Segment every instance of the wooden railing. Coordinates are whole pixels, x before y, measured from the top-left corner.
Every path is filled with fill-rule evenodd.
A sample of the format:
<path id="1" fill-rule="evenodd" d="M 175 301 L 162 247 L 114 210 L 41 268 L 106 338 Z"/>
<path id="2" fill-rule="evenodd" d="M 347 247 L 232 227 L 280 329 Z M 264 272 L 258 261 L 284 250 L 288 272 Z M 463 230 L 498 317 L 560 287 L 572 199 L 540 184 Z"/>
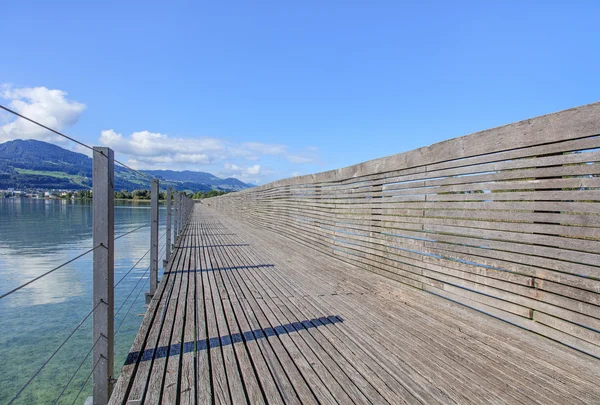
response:
<path id="1" fill-rule="evenodd" d="M 281 180 L 262 186 L 206 200 L 205 204 L 259 227 L 269 228 L 289 238 L 363 268 L 470 307 L 600 358 L 600 102 L 449 140 L 430 146 L 332 171 Z M 400 142 L 389 147 L 402 148 Z"/>

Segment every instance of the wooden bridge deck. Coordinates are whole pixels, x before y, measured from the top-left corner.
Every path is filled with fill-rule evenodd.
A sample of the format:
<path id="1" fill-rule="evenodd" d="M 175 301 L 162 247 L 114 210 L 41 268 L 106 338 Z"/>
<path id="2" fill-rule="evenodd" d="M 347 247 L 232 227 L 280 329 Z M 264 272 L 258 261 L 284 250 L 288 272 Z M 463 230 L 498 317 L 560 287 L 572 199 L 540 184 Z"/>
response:
<path id="1" fill-rule="evenodd" d="M 300 403 L 481 404 L 600 404 L 600 361 L 543 337 L 452 302 L 370 273 L 264 230 L 257 231 L 201 205 L 197 205 L 148 310 L 111 398 L 110 404 Z"/>

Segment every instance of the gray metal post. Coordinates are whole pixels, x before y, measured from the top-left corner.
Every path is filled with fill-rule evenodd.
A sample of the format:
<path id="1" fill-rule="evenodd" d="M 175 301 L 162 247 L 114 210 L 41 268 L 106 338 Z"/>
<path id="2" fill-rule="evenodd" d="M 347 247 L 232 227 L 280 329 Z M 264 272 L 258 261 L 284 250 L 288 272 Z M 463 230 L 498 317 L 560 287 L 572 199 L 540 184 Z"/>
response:
<path id="1" fill-rule="evenodd" d="M 158 204 L 159 198 L 159 181 L 153 178 L 151 188 L 151 228 L 150 267 L 150 290 L 147 296 L 147 302 L 153 296 L 156 290 L 158 282 L 158 234 L 159 212 Z"/>
<path id="2" fill-rule="evenodd" d="M 93 251 L 93 308 L 95 308 L 93 315 L 93 375 L 93 405 L 106 405 L 112 392 L 113 382 L 112 378 L 114 366 L 114 153 L 109 147 L 93 147 L 93 246 L 98 248 Z"/>
<path id="3" fill-rule="evenodd" d="M 179 220 L 179 203 L 178 205 L 179 192 L 176 191 L 174 195 L 174 207 L 175 205 L 174 212 L 174 230 L 173 243 L 173 247 L 176 242 L 178 234 Z"/>
<path id="4" fill-rule="evenodd" d="M 185 218 L 184 212 L 184 208 L 185 194 L 182 194 L 180 200 L 180 234 L 182 233 L 184 225 L 184 216 Z"/>
<path id="5" fill-rule="evenodd" d="M 180 235 L 183 230 L 185 214 L 184 209 L 184 203 L 186 195 L 182 194 L 180 200 Z"/>
<path id="6" fill-rule="evenodd" d="M 180 203 L 181 195 L 178 191 L 175 202 L 176 206 L 175 211 L 177 220 L 176 218 L 177 225 L 175 237 L 175 244 L 179 235 L 180 223 Z"/>
<path id="7" fill-rule="evenodd" d="M 172 190 L 170 187 L 167 189 L 166 202 L 166 245 L 166 251 L 165 255 L 164 266 L 168 263 L 170 257 L 171 247 L 171 209 L 172 205 L 171 201 L 172 195 Z"/>

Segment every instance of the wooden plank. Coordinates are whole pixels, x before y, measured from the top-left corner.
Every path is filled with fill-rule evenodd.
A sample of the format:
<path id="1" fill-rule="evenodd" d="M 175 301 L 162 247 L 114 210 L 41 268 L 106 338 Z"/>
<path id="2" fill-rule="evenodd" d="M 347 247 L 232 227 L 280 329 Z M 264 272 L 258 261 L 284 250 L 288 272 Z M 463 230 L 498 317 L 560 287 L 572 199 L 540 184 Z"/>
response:
<path id="1" fill-rule="evenodd" d="M 552 360 L 556 354 L 556 352 L 548 351 L 547 354 L 540 358 L 532 357 L 529 354 L 540 350 L 545 351 L 548 346 L 553 347 L 548 344 L 543 346 L 538 345 L 538 346 L 529 348 L 525 351 L 520 353 L 518 359 L 522 358 L 524 356 L 529 357 L 531 362 L 545 364 L 546 360 Z M 457 320 L 452 318 L 453 313 L 460 309 L 455 306 L 452 309 L 452 311 L 440 316 L 440 319 L 448 323 L 454 329 L 454 324 Z M 505 349 L 511 349 L 513 346 L 506 345 L 505 342 L 509 342 L 513 340 L 508 335 L 497 341 L 496 344 L 501 344 L 506 346 Z M 329 265 L 340 262 L 336 261 L 331 261 L 335 259 L 325 259 L 327 258 L 322 256 L 315 259 L 322 263 L 321 266 L 324 266 L 326 261 Z M 581 376 L 577 367 L 571 368 L 568 367 L 563 370 L 571 370 L 578 375 L 573 381 L 579 381 L 582 376 Z M 269 246 L 273 247 L 274 251 L 279 251 L 277 240 L 272 239 Z M 567 364 L 563 361 L 556 361 L 553 366 L 563 367 Z M 433 302 L 429 302 L 422 306 L 422 310 L 430 310 L 430 307 Z M 498 333 L 502 334 L 506 328 L 501 329 L 497 328 L 494 333 L 494 337 Z M 473 322 L 463 323 L 463 328 L 466 326 L 470 327 Z M 421 303 L 423 299 L 415 299 L 413 303 Z M 297 257 L 293 259 L 294 264 L 299 261 Z M 437 315 L 439 311 L 435 310 L 431 313 Z M 573 354 L 568 352 L 563 352 L 562 355 Z M 303 284 L 307 283 L 309 279 L 304 279 Z M 317 275 L 321 274 L 323 272 L 319 272 L 314 274 Z M 312 254 L 309 260 L 313 260 Z M 327 281 L 324 278 L 321 282 Z M 438 302 L 443 304 L 446 302 Z M 592 369 L 588 368 L 588 372 Z M 349 269 L 347 266 L 345 269 Z M 542 357 L 545 360 L 541 360 Z M 593 368 L 596 369 L 595 365 Z"/>
<path id="2" fill-rule="evenodd" d="M 286 279 L 286 280 L 290 280 L 288 279 L 290 278 Z M 450 347 L 450 346 L 449 345 L 449 347 Z"/>
<path id="3" fill-rule="evenodd" d="M 211 259 L 214 259 L 214 265 L 221 270 L 212 272 L 219 290 L 221 291 L 221 301 L 229 333 L 230 344 L 234 350 L 240 375 L 245 393 L 250 404 L 258 404 L 265 403 L 266 399 L 263 394 L 254 370 L 254 367 L 247 351 L 242 335 L 243 331 L 240 330 L 237 319 L 232 308 L 232 301 L 238 300 L 235 293 L 229 289 L 223 279 L 224 273 L 228 271 L 223 269 L 230 267 L 230 264 L 221 260 L 221 258 L 217 253 L 220 248 L 216 247 L 210 249 Z"/>
<path id="4" fill-rule="evenodd" d="M 597 255 L 592 253 L 572 251 L 555 247 L 520 243 L 514 243 L 507 241 L 474 237 L 480 235 L 471 230 L 466 230 L 466 236 L 441 233 L 431 233 L 405 230 L 392 235 L 381 233 L 377 237 L 391 246 L 401 248 L 406 244 L 418 246 L 430 243 L 437 245 L 465 245 L 475 247 L 483 247 L 487 249 L 514 252 L 513 257 L 521 259 L 533 256 L 544 258 L 567 260 L 574 262 L 574 264 L 566 263 L 560 265 L 563 270 L 574 266 L 579 267 L 577 274 L 593 278 L 597 271 L 588 265 L 596 265 L 598 261 Z M 551 237 L 533 235 L 532 239 L 540 241 L 549 241 Z M 318 233 L 335 235 L 335 233 L 323 228 L 318 228 Z M 298 228 L 297 224 L 286 223 L 291 228 L 302 233 L 302 228 Z M 583 241 L 584 246 L 592 246 L 593 241 Z M 310 228 L 311 224 L 303 224 L 303 228 Z M 588 266 L 576 266 L 576 263 L 581 263 Z M 360 238 L 355 234 L 347 237 Z M 285 223 L 285 219 L 281 218 L 280 222 Z M 503 234 L 497 234 L 498 238 Z"/>
<path id="5" fill-rule="evenodd" d="M 137 401 L 143 402 L 147 394 L 148 384 L 153 365 L 159 346 L 159 341 L 163 324 L 165 319 L 170 301 L 169 299 L 175 286 L 176 277 L 177 273 L 175 271 L 181 257 L 181 252 L 177 251 L 174 255 L 168 272 L 164 275 L 159 287 L 164 289 L 161 294 L 159 308 L 153 321 L 151 329 L 145 344 L 138 358 L 138 366 L 135 374 L 130 382 L 130 389 L 126 400 L 133 403 Z M 151 299 L 154 301 L 157 294 Z"/>
<path id="6" fill-rule="evenodd" d="M 328 339 L 323 339 L 319 332 L 324 331 L 320 326 L 325 326 L 320 318 L 316 318 L 314 313 L 306 312 L 299 319 L 305 319 L 300 322 L 307 329 L 311 334 L 321 347 L 326 348 L 327 353 L 335 359 L 343 358 L 346 365 L 352 364 L 360 373 L 360 377 L 356 376 L 352 379 L 360 388 L 370 400 L 381 401 L 392 401 L 389 403 L 407 403 L 391 391 L 385 390 L 386 384 L 373 374 L 372 370 L 367 367 L 363 367 L 361 363 L 362 359 L 355 355 L 353 351 L 347 349 L 342 339 L 334 339 L 333 345 Z M 294 293 L 274 284 L 274 288 L 279 290 L 278 297 L 286 297 L 288 299 L 280 298 L 275 299 L 280 303 L 276 306 L 281 309 L 287 319 L 288 323 L 296 324 L 293 321 L 299 317 L 293 313 L 302 313 L 298 308 L 298 304 L 293 304 L 298 301 L 294 298 Z M 271 283 L 271 278 L 266 275 L 275 273 L 273 272 L 268 272 L 263 268 L 259 268 L 259 271 L 252 273 L 255 282 L 263 285 Z M 386 395 L 386 398 L 381 397 L 380 390 Z M 373 387 L 377 387 L 377 391 L 373 391 Z M 310 348 L 315 346 L 309 344 Z M 344 369 L 348 371 L 347 365 Z M 293 329 L 289 329 L 293 334 Z M 318 327 L 318 332 L 314 329 Z M 300 301 L 306 301 L 305 298 Z M 256 263 L 256 259 L 252 261 Z M 364 385 L 365 381 L 368 385 Z"/>
<path id="7" fill-rule="evenodd" d="M 261 304 L 263 299 L 267 294 L 262 294 L 258 297 L 248 288 L 245 280 L 236 279 L 236 275 L 243 270 L 246 264 L 240 263 L 231 263 L 230 267 L 236 269 L 227 273 L 233 276 L 244 296 L 243 304 L 247 305 L 246 312 L 251 311 L 255 315 L 259 325 L 260 332 L 259 339 L 265 338 L 269 341 L 278 360 L 288 376 L 296 394 L 303 403 L 316 403 L 313 392 L 312 393 L 299 369 L 300 364 L 295 363 L 292 359 L 298 359 L 298 352 L 290 351 L 293 347 L 287 346 L 285 339 L 280 338 L 274 331 L 277 324 L 272 324 L 267 317 Z M 214 239 L 217 241 L 215 245 L 219 244 L 219 239 Z"/>
<path id="8" fill-rule="evenodd" d="M 215 273 L 219 271 L 217 265 L 214 261 L 212 250 L 214 248 L 209 248 L 207 252 L 210 259 L 212 268 L 208 272 L 208 277 L 211 284 L 212 298 L 215 309 L 216 321 L 224 362 L 224 366 L 232 402 L 238 404 L 247 403 L 247 396 L 240 372 L 240 368 L 237 357 L 232 344 L 231 332 L 228 327 L 223 307 L 223 301 L 228 299 L 225 292 L 221 287 L 216 279 Z"/>
<path id="9" fill-rule="evenodd" d="M 461 271 L 457 271 L 451 268 L 428 264 L 426 268 L 422 268 L 418 270 L 418 274 L 426 276 L 436 280 L 445 281 L 487 294 L 520 303 L 530 308 L 537 309 L 550 312 L 570 320 L 579 322 L 587 326 L 596 327 L 593 320 L 588 318 L 585 320 L 580 316 L 573 313 L 563 311 L 557 308 L 553 309 L 547 305 L 523 298 L 502 292 L 498 293 L 494 293 L 487 287 L 483 286 L 477 287 L 477 285 L 466 281 L 460 281 L 453 277 L 449 278 L 445 273 L 475 281 L 487 286 L 496 286 L 502 289 L 506 290 L 550 303 L 559 305 L 573 310 L 586 313 L 592 316 L 597 316 L 600 312 L 597 307 L 588 306 L 587 309 L 584 304 L 554 295 L 541 293 L 531 288 L 525 288 L 483 277 L 466 273 L 462 270 L 468 270 L 467 265 L 458 263 L 451 265 L 460 269 Z M 407 258 L 405 253 L 404 263 L 412 264 L 418 266 L 423 266 L 426 264 L 419 262 L 415 262 Z M 424 257 L 422 260 L 429 263 L 440 262 L 437 258 Z M 530 278 L 523 283 L 529 287 L 533 287 L 532 279 Z M 482 269 L 482 271 L 488 272 L 494 270 Z M 527 316 L 527 311 L 525 311 L 521 316 Z M 424 281 L 421 277 L 417 279 Z M 382 256 L 380 260 L 385 260 Z M 356 254 L 360 254 L 359 250 Z"/>
<path id="10" fill-rule="evenodd" d="M 164 383 L 167 370 L 167 364 L 170 358 L 178 350 L 177 346 L 171 347 L 172 338 L 174 333 L 175 324 L 178 311 L 179 297 L 183 288 L 182 287 L 182 271 L 185 261 L 185 249 L 177 248 L 181 251 L 180 260 L 175 268 L 175 279 L 174 284 L 167 297 L 166 310 L 164 318 L 161 323 L 160 337 L 159 336 L 152 361 L 148 384 L 144 397 L 143 402 L 154 403 L 159 403 L 165 387 Z M 176 388 L 176 375 L 174 380 Z M 178 364 L 171 366 L 178 367 Z"/>
<path id="11" fill-rule="evenodd" d="M 264 398 L 270 403 L 283 404 L 284 402 L 263 355 L 260 347 L 253 335 L 245 313 L 240 305 L 243 295 L 238 289 L 236 285 L 232 284 L 228 272 L 221 273 L 224 283 L 235 299 L 230 300 L 234 315 L 237 321 L 240 333 L 245 343 L 252 366 L 260 383 L 261 389 L 264 394 Z"/>
<path id="12" fill-rule="evenodd" d="M 142 323 L 133 343 L 112 394 L 109 403 L 113 405 L 126 403 L 130 388 L 136 375 L 141 357 L 143 356 L 147 341 L 152 341 L 155 318 L 161 314 L 162 308 L 162 303 L 161 298 L 169 279 L 169 273 L 167 272 L 154 297 L 151 301 L 144 317 Z"/>
<path id="13" fill-rule="evenodd" d="M 278 307 L 270 296 L 266 296 L 263 300 L 256 301 L 261 310 L 283 344 L 289 352 L 295 364 L 299 367 L 311 389 L 319 393 L 319 402 L 325 401 L 331 403 L 348 403 L 357 401 L 360 403 L 364 402 L 364 398 L 349 380 L 345 379 L 343 374 L 330 359 L 327 354 L 320 351 L 318 344 L 307 335 L 304 328 L 298 325 L 294 325 L 293 320 L 283 316 Z M 245 274 L 244 279 L 246 283 L 253 283 L 254 281 L 245 269 L 239 274 Z"/>
<path id="14" fill-rule="evenodd" d="M 405 370 L 401 372 L 401 375 L 407 374 L 413 374 L 414 372 L 415 371 L 409 372 L 407 371 L 409 370 Z M 349 316 L 352 312 L 344 311 L 343 310 L 342 314 L 345 314 Z M 379 344 L 375 344 L 371 343 L 371 345 L 367 344 L 367 346 L 380 346 Z M 445 398 L 447 399 L 443 402 L 447 403 L 450 402 L 449 398 Z M 390 353 L 387 353 L 387 357 L 389 360 Z M 353 336 L 357 335 L 355 334 L 357 333 L 351 333 L 353 334 L 348 337 Z M 434 401 L 429 401 L 426 403 L 431 403 Z M 426 395 L 422 393 L 421 393 L 418 395 Z M 324 296 L 318 295 L 320 296 L 318 297 L 326 297 Z M 463 402 L 465 402 L 464 399 L 463 397 Z M 426 389 L 430 389 L 429 387 Z"/>
<path id="15" fill-rule="evenodd" d="M 195 210 L 193 207 L 190 218 L 190 233 L 187 235 L 185 244 L 189 252 L 189 257 L 187 265 L 187 272 L 185 275 L 187 279 L 187 293 L 185 299 L 185 308 L 183 330 L 182 336 L 183 340 L 181 358 L 181 364 L 179 380 L 179 403 L 182 405 L 190 405 L 196 403 L 198 384 L 196 380 L 196 373 L 195 364 L 197 363 L 196 324 L 196 276 L 198 243 L 197 236 L 198 231 L 197 224 L 195 220 Z"/>
<path id="16" fill-rule="evenodd" d="M 550 264 L 554 269 L 564 271 L 573 268 L 573 275 L 581 276 L 583 271 L 583 275 L 588 274 L 591 276 L 595 273 L 588 266 L 577 263 L 570 262 L 556 261 L 556 265 L 561 267 L 554 267 L 552 260 L 553 257 L 564 259 L 569 259 L 575 261 L 580 261 L 586 255 L 575 255 L 564 251 L 562 248 L 567 247 L 571 244 L 575 248 L 579 248 L 588 246 L 589 251 L 593 252 L 597 251 L 596 246 L 592 246 L 594 242 L 588 241 L 578 241 L 574 239 L 569 239 L 562 237 L 556 237 L 551 234 L 546 236 L 542 235 L 532 235 L 530 234 L 521 236 L 520 232 L 514 232 L 508 227 L 513 225 L 508 223 L 506 226 L 498 226 L 494 223 L 489 222 L 476 225 L 488 227 L 494 227 L 503 229 L 499 231 L 493 230 L 485 230 L 484 236 L 492 235 L 492 237 L 500 238 L 504 238 L 512 240 L 523 237 L 522 242 L 531 242 L 532 241 L 544 244 L 554 244 L 558 248 L 554 254 L 551 248 L 528 245 L 514 244 L 510 241 L 508 244 L 501 241 L 491 241 L 482 239 L 487 246 L 497 249 L 506 250 L 511 250 L 516 251 L 509 260 L 514 261 L 518 254 L 519 261 L 524 260 L 526 265 L 533 264 L 531 261 L 531 254 L 536 252 L 539 257 L 535 258 L 535 263 Z M 454 226 L 436 225 L 427 225 L 430 232 L 434 232 L 438 241 L 427 244 L 427 242 L 420 242 L 410 241 L 409 245 L 421 246 L 420 251 L 424 246 L 429 249 L 440 241 L 453 244 L 458 243 L 464 244 L 466 242 L 472 244 L 481 251 L 476 242 L 472 237 L 475 236 L 482 237 L 480 228 L 469 229 L 470 223 L 466 221 L 460 222 L 444 220 L 442 221 Z M 392 243 L 392 245 L 396 244 L 400 241 L 396 237 L 386 236 L 382 236 L 379 232 L 371 236 L 360 237 L 362 230 L 351 227 L 352 233 L 348 234 L 335 232 L 331 232 L 331 235 L 335 237 L 340 242 L 346 240 L 358 241 L 359 245 L 369 244 L 374 240 L 379 240 L 386 245 Z M 558 227 L 555 225 L 541 225 L 535 224 L 525 225 L 515 224 L 516 229 L 525 232 L 545 231 L 550 232 L 573 232 L 573 227 Z M 292 229 L 299 235 L 307 234 L 305 230 L 314 227 L 309 223 L 304 223 L 300 226 L 292 225 L 289 220 L 290 215 L 275 215 L 274 219 L 277 223 L 282 224 Z M 570 305 L 570 302 L 555 296 L 550 295 L 538 294 L 538 300 L 540 296 L 544 299 L 553 303 L 558 303 L 561 305 Z M 578 315 L 567 312 L 557 310 L 558 312 L 553 310 L 556 315 L 561 314 L 560 316 L 566 317 L 573 322 L 577 318 L 579 323 L 583 320 L 590 326 L 590 322 L 582 318 Z M 466 238 L 459 236 L 449 235 L 439 232 L 456 232 L 457 228 L 456 225 L 464 225 L 464 227 L 458 227 L 462 233 L 467 233 Z M 314 226 L 315 238 L 317 232 L 321 234 L 326 234 L 330 231 L 324 230 L 322 226 Z M 583 229 L 583 234 L 577 236 L 595 236 L 595 230 L 590 231 Z M 410 237 L 419 237 L 414 231 L 402 232 Z M 455 273 L 462 278 L 466 276 L 471 279 L 478 276 L 469 276 L 468 273 Z M 335 246 L 338 242 L 332 240 L 329 242 L 322 240 L 325 245 Z M 592 255 L 588 259 L 583 262 L 592 263 L 597 261 Z M 582 282 L 581 284 L 593 289 L 594 281 L 590 283 Z M 484 284 L 489 284 L 493 280 L 486 281 L 480 277 L 477 281 Z M 504 298 L 509 297 L 513 297 L 503 292 L 499 292 L 500 296 Z M 446 245 L 450 252 L 455 250 L 455 246 Z M 391 254 L 388 248 L 379 248 L 388 251 L 384 254 L 388 256 Z M 341 254 L 335 250 L 330 252 L 338 257 Z M 556 275 L 555 277 L 563 279 L 568 279 L 568 274 L 567 277 Z M 532 305 L 530 300 L 527 305 L 539 308 L 539 305 Z M 469 284 L 461 281 L 459 284 L 463 287 Z M 493 254 L 507 255 L 507 254 L 499 251 Z M 453 272 L 456 270 L 444 270 L 443 273 Z M 442 268 L 433 266 L 434 270 L 438 271 Z M 482 296 L 482 300 L 488 300 L 492 299 Z M 378 226 L 383 222 L 385 225 L 389 225 L 383 221 L 379 221 Z M 275 222 L 271 222 L 272 226 L 278 227 Z M 579 304 L 572 303 L 580 310 Z M 493 274 L 494 270 L 484 270 Z M 262 214 L 261 217 L 264 221 L 266 215 Z M 416 279 L 420 282 L 424 280 L 417 277 Z M 369 232 L 366 226 L 363 232 Z M 458 249 L 464 249 L 464 246 L 458 246 Z M 428 273 L 428 277 L 437 273 Z M 430 258 L 422 261 L 431 262 Z M 347 246 L 345 247 L 351 249 L 355 246 Z M 521 313 L 521 315 L 526 316 L 527 312 Z M 506 285 L 509 289 L 513 289 L 510 285 Z M 486 287 L 479 291 L 485 292 Z M 433 267 L 431 265 L 425 265 L 429 268 Z M 574 281 L 576 279 L 570 279 L 568 282 Z M 463 294 L 469 295 L 469 292 L 464 292 Z M 439 276 L 435 276 L 434 279 L 439 279 Z M 591 306 L 590 311 L 595 311 Z M 423 269 L 418 272 L 422 274 Z M 536 270 L 536 276 L 538 272 L 541 270 Z M 403 240 L 404 244 L 408 240 Z M 481 270 L 478 272 L 483 275 Z M 487 257 L 491 255 L 486 253 Z M 441 275 L 442 278 L 447 276 Z M 449 288 L 454 289 L 451 285 Z M 570 308 L 575 309 L 572 305 Z M 528 283 L 532 283 L 531 279 Z M 416 218 L 417 222 L 420 219 Z M 571 205 L 574 203 L 567 203 Z M 367 249 L 363 247 L 360 249 Z M 412 279 L 416 278 L 411 276 Z M 511 204 L 511 202 L 506 203 Z"/>
<path id="17" fill-rule="evenodd" d="M 177 271 L 181 273 L 181 284 L 179 293 L 177 297 L 177 304 L 175 311 L 174 319 L 165 369 L 165 375 L 162 384 L 162 402 L 167 403 L 173 403 L 177 402 L 180 395 L 181 378 L 183 373 L 180 367 L 184 353 L 186 315 L 188 296 L 190 288 L 189 283 L 189 271 L 191 258 L 190 237 L 189 232 L 184 231 L 182 239 L 183 243 L 183 248 L 182 261 Z M 189 224 L 185 227 L 189 230 L 190 226 Z"/>
<path id="18" fill-rule="evenodd" d="M 222 348 L 221 336 L 218 328 L 217 311 L 215 300 L 214 284 L 210 282 L 210 273 L 212 270 L 212 265 L 209 255 L 208 248 L 203 247 L 204 267 L 202 274 L 205 291 L 205 310 L 207 329 L 207 348 L 210 358 L 210 366 L 214 399 L 215 403 L 222 404 L 231 404 L 231 399 L 225 365 L 225 360 Z M 208 246 L 210 245 L 203 233 L 201 246 Z"/>
<path id="19" fill-rule="evenodd" d="M 533 314 L 533 318 L 535 321 L 551 327 L 558 330 L 562 331 L 591 343 L 600 347 L 600 333 L 597 329 L 595 330 L 575 324 L 539 311 L 535 311 Z"/>

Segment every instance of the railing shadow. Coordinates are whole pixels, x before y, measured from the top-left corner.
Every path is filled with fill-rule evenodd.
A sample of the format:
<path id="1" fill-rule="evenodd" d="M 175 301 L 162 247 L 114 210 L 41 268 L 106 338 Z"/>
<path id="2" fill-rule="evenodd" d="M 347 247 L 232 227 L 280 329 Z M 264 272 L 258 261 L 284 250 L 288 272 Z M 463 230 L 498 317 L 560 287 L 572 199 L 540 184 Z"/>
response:
<path id="1" fill-rule="evenodd" d="M 147 349 L 142 352 L 130 352 L 125 361 L 125 365 L 129 365 L 140 362 L 188 353 L 208 350 L 212 348 L 227 346 L 237 343 L 253 341 L 270 337 L 293 333 L 295 333 L 303 329 L 307 330 L 320 327 L 329 324 L 341 323 L 345 321 L 338 315 L 329 315 L 331 316 L 315 318 L 308 320 L 298 321 L 286 324 L 249 331 L 205 339 L 166 346 L 162 346 L 157 348 Z"/>
<path id="2" fill-rule="evenodd" d="M 164 271 L 164 275 L 180 273 L 194 273 L 211 272 L 226 271 L 230 271 L 248 269 L 254 269 L 266 267 L 272 268 L 275 264 L 261 264 L 259 265 L 233 266 L 231 267 L 216 267 L 208 269 L 199 269 L 181 270 L 183 269 L 168 271 Z"/>
<path id="3" fill-rule="evenodd" d="M 180 248 L 207 248 L 226 247 L 244 247 L 251 246 L 248 244 L 217 244 L 213 245 L 201 245 L 195 246 L 191 245 L 187 246 L 183 245 L 184 246 L 177 246 Z"/>

